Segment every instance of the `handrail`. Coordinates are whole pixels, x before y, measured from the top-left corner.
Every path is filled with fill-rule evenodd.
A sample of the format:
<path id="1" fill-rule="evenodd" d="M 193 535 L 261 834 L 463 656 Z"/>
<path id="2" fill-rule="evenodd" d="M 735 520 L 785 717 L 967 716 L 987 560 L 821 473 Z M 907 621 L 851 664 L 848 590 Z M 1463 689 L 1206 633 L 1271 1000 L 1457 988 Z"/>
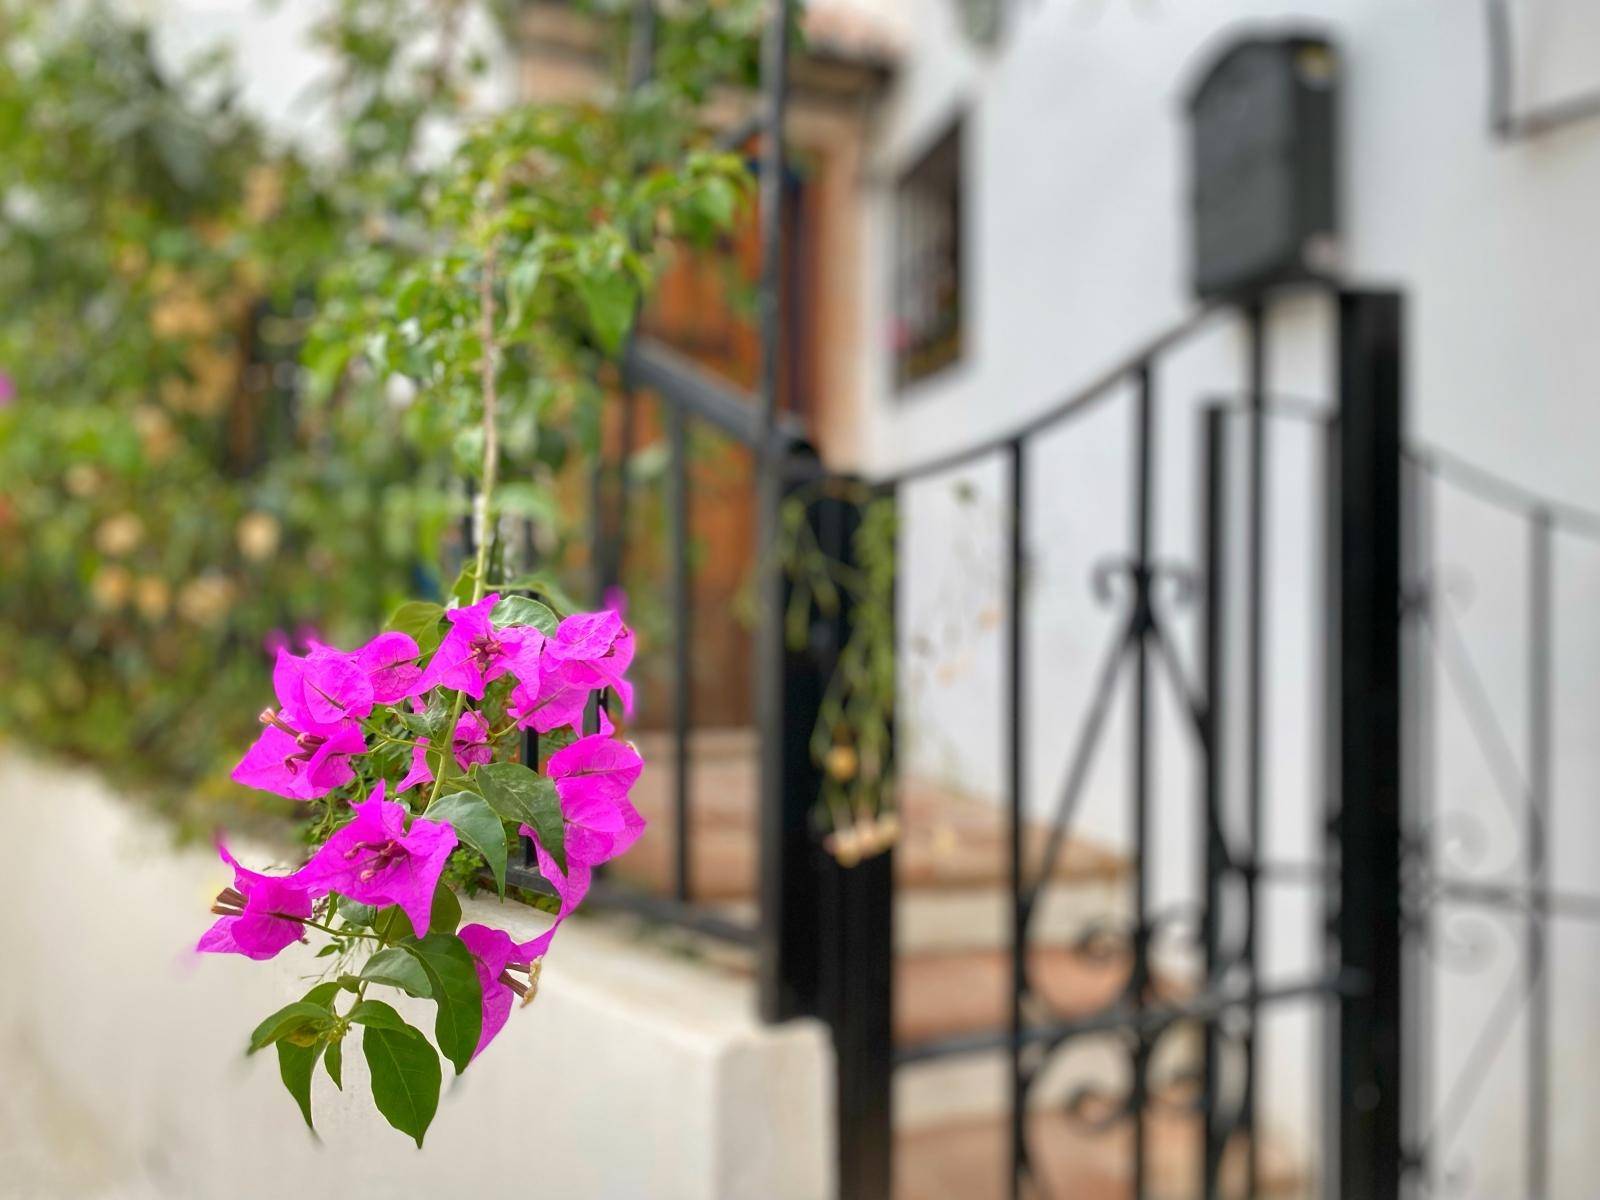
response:
<path id="1" fill-rule="evenodd" d="M 654 338 L 638 337 L 629 345 L 623 366 L 632 383 L 654 391 L 666 402 L 712 425 L 752 450 L 773 449 L 767 442 L 762 415 L 755 398 Z M 778 420 L 779 442 L 786 444 L 802 439 L 803 432 L 797 420 L 785 414 Z"/>
<path id="2" fill-rule="evenodd" d="M 1528 517 L 1548 519 L 1555 527 L 1575 536 L 1600 540 L 1600 513 L 1543 495 L 1432 444 L 1403 448 L 1403 456 L 1416 466 L 1496 507 Z"/>
<path id="3" fill-rule="evenodd" d="M 931 475 L 940 474 L 1006 449 L 1072 416 L 1103 397 L 1113 386 L 1137 371 L 1139 367 L 1171 346 L 1186 339 L 1227 306 L 1220 302 L 1209 301 L 1068 396 L 1007 432 L 987 438 L 961 450 L 949 452 L 873 479 L 872 486 L 882 491 Z"/>

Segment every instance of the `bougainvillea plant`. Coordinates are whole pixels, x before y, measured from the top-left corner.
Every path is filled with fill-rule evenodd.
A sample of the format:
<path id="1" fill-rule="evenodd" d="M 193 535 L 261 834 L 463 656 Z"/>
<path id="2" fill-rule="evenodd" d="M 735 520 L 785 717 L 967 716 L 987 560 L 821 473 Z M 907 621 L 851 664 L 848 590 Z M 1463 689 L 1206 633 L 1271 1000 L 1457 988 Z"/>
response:
<path id="1" fill-rule="evenodd" d="M 342 1089 L 344 1041 L 357 1028 L 379 1113 L 420 1144 L 437 1108 L 444 1057 L 460 1074 L 506 1023 L 514 995 L 530 998 L 555 931 L 585 897 L 593 869 L 628 849 L 644 828 L 627 795 L 644 765 L 632 746 L 618 739 L 606 703 L 613 696 L 628 713 L 633 695 L 624 675 L 634 655 L 634 637 L 615 610 L 560 614 L 538 599 L 488 588 L 500 541 L 496 491 L 500 470 L 499 411 L 509 281 L 501 277 L 499 256 L 508 238 L 495 207 L 450 250 L 466 287 L 449 302 L 470 315 L 477 358 L 456 358 L 454 383 L 474 385 L 481 450 L 473 515 L 474 554 L 452 590 L 450 607 L 419 600 L 401 605 L 382 634 L 348 653 L 313 640 L 302 655 L 280 646 L 272 676 L 275 703 L 260 712 L 260 733 L 232 771 L 235 781 L 317 807 L 310 859 L 288 875 L 250 871 L 220 848 L 235 877 L 212 907 L 217 918 L 196 949 L 266 959 L 316 936 L 334 969 L 303 997 L 266 1017 L 250 1036 L 249 1053 L 275 1048 L 283 1082 L 311 1124 L 311 1082 L 319 1063 Z M 525 943 L 485 924 L 462 925 L 456 888 L 484 872 L 504 898 L 510 849 L 529 838 L 555 911 L 551 928 Z M 381 997 L 385 989 L 433 1001 L 433 1042 Z M 467 873 L 449 870 L 459 852 Z"/>
<path id="2" fill-rule="evenodd" d="M 614 610 L 559 616 L 534 598 L 486 593 L 473 581 L 470 602 L 448 609 L 420 602 L 403 606 L 393 627 L 351 653 L 316 643 L 302 656 L 280 648 L 272 678 L 277 703 L 260 713 L 261 733 L 233 770 L 236 781 L 323 808 L 314 853 L 293 873 L 270 874 L 249 870 L 218 845 L 235 878 L 212 906 L 217 919 L 198 941 L 197 950 L 265 960 L 317 940 L 316 955 L 336 959 L 332 976 L 260 1022 L 249 1039 L 250 1054 L 274 1047 L 284 1084 L 311 1125 L 311 1082 L 319 1064 L 342 1089 L 344 1042 L 358 1030 L 375 1104 L 386 1120 L 421 1143 L 438 1105 L 443 1057 L 460 1074 L 504 1027 L 516 997 L 531 1001 L 555 931 L 584 899 L 593 869 L 629 849 L 645 824 L 627 797 L 644 764 L 593 698 L 614 693 L 626 709 L 632 699 L 623 675 L 633 656 L 633 636 Z M 525 837 L 553 894 L 554 921 L 544 933 L 522 943 L 488 924 L 466 924 L 446 870 L 459 850 L 505 894 L 508 859 Z M 382 996 L 398 992 L 435 1005 L 432 1042 Z M 543 763 L 520 761 L 524 730 L 540 731 L 531 744 L 551 749 Z M 586 712 L 595 714 L 601 731 L 581 736 Z M 481 582 L 482 555 L 466 578 Z"/>
<path id="3" fill-rule="evenodd" d="M 358 1032 L 379 1113 L 420 1144 L 437 1108 L 443 1057 L 460 1073 L 503 1027 L 516 996 L 531 997 L 554 933 L 585 897 L 594 869 L 630 848 L 644 824 L 627 797 L 644 764 L 612 724 L 612 710 L 631 712 L 634 637 L 616 608 L 574 612 L 546 576 L 507 578 L 512 525 L 554 505 L 559 479 L 544 454 L 590 417 L 670 239 L 704 239 L 727 225 L 746 190 L 746 166 L 737 156 L 708 150 L 676 87 L 660 86 L 595 106 L 525 105 L 474 125 L 371 245 L 321 282 L 318 313 L 303 351 L 315 404 L 338 406 L 400 386 L 418 444 L 446 445 L 470 495 L 473 555 L 442 605 L 419 599 L 400 605 L 383 633 L 350 652 L 314 640 L 300 652 L 278 647 L 271 704 L 232 778 L 310 806 L 310 857 L 294 872 L 273 875 L 247 870 L 221 851 L 236 873 L 197 949 L 266 958 L 314 940 L 331 969 L 304 997 L 265 1018 L 248 1041 L 251 1054 L 273 1046 L 284 1083 L 311 1122 L 311 1083 L 319 1064 L 342 1088 L 345 1039 Z M 510 851 L 530 839 L 554 924 L 529 942 L 482 923 L 463 926 L 457 892 L 487 877 L 504 896 Z M 381 996 L 396 992 L 433 1002 L 432 1041 Z M 376 422 L 395 419 L 388 400 L 367 410 Z M 543 547 L 559 563 L 560 543 Z"/>

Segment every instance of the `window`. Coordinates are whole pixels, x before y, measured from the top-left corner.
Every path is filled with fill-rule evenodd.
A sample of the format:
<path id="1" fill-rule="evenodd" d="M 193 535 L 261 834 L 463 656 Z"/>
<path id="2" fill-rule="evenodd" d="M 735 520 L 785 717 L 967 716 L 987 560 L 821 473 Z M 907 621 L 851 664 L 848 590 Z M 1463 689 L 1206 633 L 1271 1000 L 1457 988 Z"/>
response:
<path id="1" fill-rule="evenodd" d="M 961 127 L 958 119 L 899 180 L 895 202 L 894 320 L 893 331 L 897 381 L 903 386 L 928 377 L 959 359 L 962 349 Z"/>

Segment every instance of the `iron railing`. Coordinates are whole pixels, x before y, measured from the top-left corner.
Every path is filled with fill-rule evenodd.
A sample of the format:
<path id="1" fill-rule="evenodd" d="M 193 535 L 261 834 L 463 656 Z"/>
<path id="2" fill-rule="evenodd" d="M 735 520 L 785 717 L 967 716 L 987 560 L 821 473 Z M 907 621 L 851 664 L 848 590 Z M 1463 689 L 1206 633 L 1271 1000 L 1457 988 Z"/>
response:
<path id="1" fill-rule="evenodd" d="M 874 497 L 897 500 L 909 486 L 996 459 L 1005 465 L 1004 783 L 1010 967 L 1003 1027 L 905 1047 L 893 1043 L 894 853 L 842 869 L 821 850 L 808 821 L 821 781 L 808 743 L 848 613 L 814 620 L 806 646 L 788 646 L 780 619 L 787 585 L 772 560 L 781 505 L 805 490 L 824 551 L 848 560 L 854 509 L 842 489 L 815 489 L 822 470 L 801 429 L 778 411 L 779 291 L 788 5 L 779 3 L 764 41 L 762 114 L 728 137 L 761 136 L 761 365 L 756 393 L 748 396 L 656 342 L 640 337 L 627 350 L 620 447 L 595 470 L 594 558 L 597 592 L 621 579 L 637 391 L 661 402 L 668 457 L 667 595 L 672 613 L 673 869 L 666 895 L 603 884 L 596 899 L 755 948 L 764 1017 L 821 1016 L 837 1046 L 838 1189 L 845 1198 L 886 1198 L 892 1181 L 894 1072 L 923 1062 L 999 1050 L 1008 1062 L 1008 1156 L 995 1181 L 1015 1196 L 1050 1194 L 1027 1122 L 1054 1059 L 1093 1038 L 1121 1046 L 1126 1087 L 1110 1096 L 1079 1088 L 1064 1103 L 1084 1128 L 1128 1130 L 1127 1195 L 1151 1195 L 1149 1128 L 1155 1114 L 1176 1107 L 1198 1119 L 1201 1146 L 1189 1184 L 1195 1197 L 1254 1196 L 1263 1188 L 1260 1031 L 1274 1013 L 1310 1004 L 1321 1028 L 1319 1179 L 1321 1194 L 1389 1200 L 1427 1191 L 1438 1150 L 1427 1134 L 1426 1021 L 1431 984 L 1416 963 L 1442 905 L 1493 904 L 1523 920 L 1527 962 L 1522 993 L 1537 1014 L 1549 1012 L 1546 921 L 1557 914 L 1600 918 L 1600 898 L 1569 895 L 1549 884 L 1549 618 L 1540 615 L 1532 633 L 1529 771 L 1510 790 L 1526 799 L 1525 883 L 1455 879 L 1438 870 L 1416 746 L 1425 745 L 1431 677 L 1415 674 L 1418 621 L 1441 639 L 1425 566 L 1427 477 L 1484 483 L 1434 452 L 1403 458 L 1401 299 L 1394 293 L 1338 291 L 1336 404 L 1305 407 L 1273 398 L 1267 385 L 1265 295 L 1205 308 L 1016 429 L 868 482 Z M 758 520 L 754 722 L 759 748 L 757 896 L 748 923 L 697 905 L 693 890 L 690 488 L 689 431 L 698 427 L 751 453 Z M 1028 521 L 1037 438 L 1120 401 L 1130 426 L 1128 551 L 1095 573 L 1118 618 L 1070 752 L 1041 855 L 1028 860 L 1029 669 L 1027 560 L 1046 535 Z M 1295 420 L 1315 436 L 1322 530 L 1325 769 L 1316 812 L 1321 854 L 1311 862 L 1276 862 L 1265 846 L 1266 613 L 1270 598 L 1267 482 L 1274 421 Z M 1116 997 L 1099 1011 L 1067 1018 L 1053 1011 L 1028 967 L 1040 898 L 1073 824 L 1121 688 L 1129 695 L 1127 812 L 1132 913 L 1112 941 L 1127 970 Z M 1199 419 L 1198 563 L 1180 568 L 1157 558 L 1158 439 L 1172 424 L 1158 384 L 1167 353 L 1227 315 L 1243 316 L 1242 398 L 1207 404 Z M 1158 903 L 1152 847 L 1154 711 L 1163 694 L 1175 701 L 1193 758 L 1200 896 L 1181 910 Z M 1323 912 L 1316 967 L 1288 980 L 1265 978 L 1261 960 L 1267 884 L 1311 887 Z M 1600 535 L 1600 520 L 1520 496 L 1529 517 L 1533 611 L 1548 613 L 1555 529 Z M 1536 1018 L 1527 1039 L 1535 1086 L 1529 1108 L 1529 1195 L 1548 1192 L 1549 1023 Z M 1159 939 L 1189 928 L 1200 969 L 1178 989 L 1159 986 Z M 1160 1076 L 1160 1050 L 1187 1031 L 1199 1036 L 1194 1078 Z M 1199 663 L 1190 671 L 1175 628 L 1187 611 L 1198 624 Z M 1107 939 L 1096 929 L 1075 947 L 1086 954 Z"/>

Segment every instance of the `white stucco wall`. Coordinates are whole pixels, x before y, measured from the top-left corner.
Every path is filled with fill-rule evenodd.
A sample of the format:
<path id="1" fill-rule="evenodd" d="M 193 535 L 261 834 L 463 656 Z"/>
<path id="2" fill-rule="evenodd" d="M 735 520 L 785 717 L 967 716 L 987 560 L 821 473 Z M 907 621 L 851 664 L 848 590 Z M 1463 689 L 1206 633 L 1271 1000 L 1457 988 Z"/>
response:
<path id="1" fill-rule="evenodd" d="M 320 964 L 292 948 L 268 963 L 189 953 L 217 890 L 232 878 L 208 851 L 174 849 L 169 830 L 88 774 L 32 761 L 0 747 L 0 815 L 17 835 L 0 840 L 0 873 L 11 901 L 0 938 L 0 1195 L 8 1200 L 251 1200 L 532 1194 L 600 1200 L 743 1200 L 753 1197 L 824 1200 L 833 1193 L 831 1047 L 825 1030 L 809 1021 L 766 1027 L 756 1019 L 753 982 L 663 948 L 649 937 L 605 921 L 576 920 L 560 933 L 532 1006 L 516 1012 L 494 1045 L 460 1078 L 447 1078 L 435 1121 L 420 1153 L 372 1109 L 364 1060 L 352 1044 L 341 1095 L 319 1070 L 312 1095 L 320 1142 L 309 1136 L 269 1053 L 245 1060 L 247 1033 L 263 1015 L 303 994 Z M 540 913 L 491 901 L 470 901 L 467 916 L 529 937 L 549 920 Z M 432 1006 L 418 1001 L 413 1020 L 429 1028 Z M 239 844 L 241 858 L 264 863 L 264 850 Z"/>
<path id="2" fill-rule="evenodd" d="M 962 42 L 945 0 L 905 0 L 905 26 L 912 32 L 899 79 L 882 111 L 866 200 L 873 229 L 862 277 L 879 324 L 860 365 L 871 397 L 862 456 L 867 470 L 882 473 L 1006 430 L 1098 374 L 1189 310 L 1184 98 L 1197 69 L 1243 23 L 1313 25 L 1331 31 L 1341 52 L 1344 264 L 1352 283 L 1403 287 L 1407 297 L 1409 427 L 1415 435 L 1551 496 L 1600 509 L 1600 120 L 1524 143 L 1499 143 L 1488 132 L 1488 47 L 1482 5 L 1453 0 L 1049 0 L 1010 7 L 1009 34 L 991 52 Z M 998 462 L 918 485 L 906 495 L 900 576 L 905 662 L 901 729 L 910 768 L 997 797 L 1003 784 L 1004 469 Z M 1127 407 L 1119 401 L 1039 440 L 1029 454 L 1029 803 L 1037 813 L 1051 811 L 1114 614 L 1093 602 L 1089 571 L 1103 557 L 1127 552 Z M 1315 464 L 1303 431 L 1274 428 L 1269 537 L 1267 840 L 1270 854 L 1303 861 L 1315 851 L 1314 801 L 1320 739 Z M 888 350 L 892 181 L 952 117 L 965 114 L 966 354 L 955 368 L 896 393 Z M 1453 578 L 1473 579 L 1452 591 L 1464 640 L 1525 776 L 1527 549 L 1522 529 L 1481 505 L 1442 490 L 1438 498 L 1439 548 Z M 1555 882 L 1582 889 L 1595 878 L 1600 549 L 1563 537 L 1557 551 Z M 1600 937 L 1569 921 L 1554 925 L 1556 1105 L 1552 1136 L 1557 1194 L 1590 1195 L 1600 1155 L 1581 1122 L 1600 1103 Z M 1243 338 L 1228 318 L 1164 363 L 1156 378 L 1161 406 L 1157 545 L 1162 556 L 1193 562 L 1197 546 L 1196 404 L 1243 381 Z M 1440 673 L 1439 797 L 1466 816 L 1452 818 L 1451 862 L 1463 872 L 1519 868 L 1519 798 L 1498 793 L 1464 709 Z M 1528 1032 L 1514 1021 L 1482 1096 L 1440 1154 L 1441 1168 L 1465 1166 L 1465 1195 L 1507 1196 L 1521 1193 L 1524 1079 L 1521 1052 Z M 1518 5 L 1521 102 L 1544 101 L 1600 85 L 1600 9 L 1581 0 Z M 1518 925 L 1451 920 L 1451 940 L 1495 945 L 1476 974 L 1440 973 L 1436 1085 L 1442 1095 L 1510 976 Z M 1194 764 L 1171 701 L 1162 699 L 1157 723 L 1155 866 L 1162 900 L 1194 896 L 1196 841 Z M 1331 388 L 1331 314 L 1326 301 L 1292 298 L 1273 309 L 1268 382 L 1272 391 L 1327 398 Z M 1303 1135 L 1314 1127 L 1301 1082 L 1315 1067 L 1309 1014 L 1280 1018 L 1270 1035 L 1266 1111 Z M 1126 845 L 1127 707 L 1118 706 L 1109 727 L 1078 827 L 1115 844 Z M 1267 973 L 1291 978 L 1309 969 L 1317 911 L 1290 889 L 1269 889 Z M 1193 621 L 1178 619 L 1192 673 Z"/>

